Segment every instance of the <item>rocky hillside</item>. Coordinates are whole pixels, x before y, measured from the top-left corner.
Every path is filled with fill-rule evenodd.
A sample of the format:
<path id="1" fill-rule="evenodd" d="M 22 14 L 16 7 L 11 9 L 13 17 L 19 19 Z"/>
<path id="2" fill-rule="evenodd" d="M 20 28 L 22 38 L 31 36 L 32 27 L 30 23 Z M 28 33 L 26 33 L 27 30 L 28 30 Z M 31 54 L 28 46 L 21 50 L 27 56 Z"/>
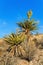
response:
<path id="1" fill-rule="evenodd" d="M 23 44 L 22 42 L 21 45 L 25 51 L 25 52 L 22 51 L 23 56 L 19 57 L 11 56 L 10 57 L 9 52 L 6 51 L 9 46 L 8 43 L 7 45 L 3 39 L 0 39 L 0 65 L 43 65 L 43 34 L 39 34 L 41 35 L 32 35 L 30 38 L 28 43 L 26 43 L 26 40 Z"/>
<path id="2" fill-rule="evenodd" d="M 7 48 L 8 48 L 9 45 L 5 43 L 6 42 L 2 39 L 0 39 L 0 56 L 1 56 L 5 53 Z"/>

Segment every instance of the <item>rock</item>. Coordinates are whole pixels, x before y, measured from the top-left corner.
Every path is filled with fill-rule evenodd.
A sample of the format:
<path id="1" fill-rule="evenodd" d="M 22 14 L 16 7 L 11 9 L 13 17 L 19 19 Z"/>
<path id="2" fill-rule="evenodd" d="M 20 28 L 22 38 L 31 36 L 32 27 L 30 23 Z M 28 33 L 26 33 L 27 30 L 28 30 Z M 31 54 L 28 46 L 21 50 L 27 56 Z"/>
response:
<path id="1" fill-rule="evenodd" d="M 37 52 L 34 56 L 34 58 L 31 62 L 30 60 L 30 65 L 43 65 L 43 50 L 37 50 Z"/>
<path id="2" fill-rule="evenodd" d="M 3 56 L 3 60 L 1 57 L 0 64 L 1 65 L 29 65 L 28 61 L 21 59 L 17 57 L 8 57 L 4 58 Z"/>
<path id="3" fill-rule="evenodd" d="M 37 38 L 37 41 L 41 43 L 42 42 L 43 42 L 42 38 L 43 40 L 42 36 L 43 38 L 43 35 L 37 35 L 39 36 L 34 36 L 32 37 L 30 42 L 29 43 L 29 44 L 25 41 L 24 45 L 23 43 L 20 45 L 24 48 L 18 47 L 20 48 L 17 50 L 21 49 L 20 52 L 21 52 L 22 49 L 22 53 L 23 57 L 25 57 L 21 59 L 21 57 L 10 56 L 12 55 L 8 53 L 10 52 L 8 52 L 5 50 L 9 47 L 7 46 L 9 45 L 5 44 L 6 43 L 1 40 L 0 43 L 0 65 L 43 65 L 43 47 L 42 45 L 42 49 L 40 49 L 34 45 L 34 41 L 31 41 L 35 38 Z M 30 60 L 31 61 L 27 61 L 26 58 L 29 58 Z M 42 40 L 41 42 L 38 40 Z M 18 53 L 20 54 L 21 54 L 21 53 Z M 26 43 L 26 44 L 25 45 L 25 43 Z M 25 50 L 25 51 L 24 52 L 24 50 Z M 42 44 L 43 44 L 43 43 L 42 43 Z"/>

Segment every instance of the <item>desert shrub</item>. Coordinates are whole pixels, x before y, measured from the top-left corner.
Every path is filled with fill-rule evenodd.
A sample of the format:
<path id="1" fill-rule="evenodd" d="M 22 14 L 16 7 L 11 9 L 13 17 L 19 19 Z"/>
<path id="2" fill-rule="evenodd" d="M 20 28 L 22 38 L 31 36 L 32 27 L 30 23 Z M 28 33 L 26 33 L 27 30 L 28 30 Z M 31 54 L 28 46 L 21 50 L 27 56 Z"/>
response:
<path id="1" fill-rule="evenodd" d="M 26 40 L 23 44 L 22 42 L 22 46 L 25 51 L 25 56 L 24 54 L 25 57 L 23 58 L 29 61 L 33 59 L 34 57 L 34 55 L 36 51 L 36 47 L 34 42 L 33 41 L 29 41 L 27 44 Z"/>
<path id="2" fill-rule="evenodd" d="M 33 39 L 33 41 L 34 41 L 37 48 L 42 49 L 43 49 L 43 38 L 39 39 L 35 39 L 37 38 Z"/>

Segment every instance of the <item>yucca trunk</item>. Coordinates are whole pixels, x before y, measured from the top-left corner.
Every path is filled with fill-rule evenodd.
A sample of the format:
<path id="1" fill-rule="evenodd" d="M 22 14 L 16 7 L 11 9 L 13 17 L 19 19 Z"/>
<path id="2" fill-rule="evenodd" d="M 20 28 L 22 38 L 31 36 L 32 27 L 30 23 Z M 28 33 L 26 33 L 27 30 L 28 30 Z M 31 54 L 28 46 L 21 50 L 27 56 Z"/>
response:
<path id="1" fill-rule="evenodd" d="M 18 49 L 16 45 L 16 49 L 15 55 L 17 58 L 18 54 L 18 50 L 17 49 Z"/>
<path id="2" fill-rule="evenodd" d="M 27 43 L 29 41 L 30 35 L 30 31 L 27 29 L 25 32 L 25 33 L 27 37 Z"/>
<path id="3" fill-rule="evenodd" d="M 14 56 L 14 52 L 15 46 L 13 46 L 10 51 L 9 54 L 9 56 Z"/>
<path id="4" fill-rule="evenodd" d="M 26 53 L 22 46 L 18 45 L 18 56 L 23 57 L 27 56 L 26 55 Z"/>
<path id="5" fill-rule="evenodd" d="M 17 50 L 17 46 L 15 45 L 16 46 L 12 46 L 11 51 L 9 53 L 10 56 L 17 56 L 18 54 Z"/>

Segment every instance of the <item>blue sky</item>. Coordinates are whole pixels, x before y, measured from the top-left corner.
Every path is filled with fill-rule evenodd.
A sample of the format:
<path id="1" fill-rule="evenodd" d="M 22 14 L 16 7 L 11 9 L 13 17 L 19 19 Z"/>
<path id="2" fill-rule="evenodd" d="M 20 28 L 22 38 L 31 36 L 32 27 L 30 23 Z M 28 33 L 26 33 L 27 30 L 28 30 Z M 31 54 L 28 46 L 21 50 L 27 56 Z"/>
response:
<path id="1" fill-rule="evenodd" d="M 32 10 L 33 12 L 33 16 L 31 17 L 40 22 L 39 27 L 40 27 L 38 31 L 40 32 L 38 33 L 43 33 L 43 0 L 0 0 L 0 37 L 4 37 L 3 36 L 10 33 L 11 32 L 15 32 L 17 27 L 16 22 L 20 21 L 26 18 L 27 17 L 26 14 L 28 11 L 28 10 Z"/>

